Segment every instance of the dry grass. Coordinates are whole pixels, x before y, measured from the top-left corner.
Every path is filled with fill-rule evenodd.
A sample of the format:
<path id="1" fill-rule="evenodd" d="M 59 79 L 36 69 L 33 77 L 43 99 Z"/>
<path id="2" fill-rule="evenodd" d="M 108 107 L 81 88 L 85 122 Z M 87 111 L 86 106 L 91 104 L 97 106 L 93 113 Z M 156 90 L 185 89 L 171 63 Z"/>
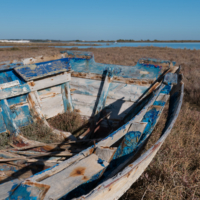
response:
<path id="1" fill-rule="evenodd" d="M 50 124 L 52 126 L 60 130 L 61 130 L 65 131 L 70 132 L 75 136 L 77 137 L 78 136 L 82 133 L 83 133 L 84 129 L 81 128 L 87 123 L 87 120 L 82 118 L 80 114 L 77 112 L 73 111 L 73 112 L 68 111 L 63 114 L 59 114 L 56 116 L 48 120 L 48 121 Z"/>
<path id="2" fill-rule="evenodd" d="M 82 126 L 88 122 L 84 118 L 83 120 L 80 114 L 74 111 L 72 112 L 68 111 L 64 113 L 56 115 L 57 116 L 50 118 L 52 119 L 48 119 L 49 124 L 53 127 L 57 129 L 62 130 L 67 132 L 71 132 L 74 136 L 77 136 L 81 134 L 84 130 L 83 128 L 82 130 Z M 20 131 L 22 135 L 29 139 L 42 142 L 48 143 L 57 142 L 61 142 L 57 136 L 52 132 L 51 128 L 45 126 L 41 123 L 37 122 L 36 124 L 35 122 L 25 127 L 20 128 Z"/>
<path id="3" fill-rule="evenodd" d="M 142 57 L 147 57 L 165 60 L 172 60 L 177 62 L 177 65 L 182 65 L 182 73 L 184 74 L 185 92 L 184 102 L 179 116 L 171 133 L 155 157 L 141 177 L 131 187 L 123 196 L 120 200 L 135 199 L 160 199 L 164 200 L 171 199 L 188 199 L 194 200 L 200 199 L 200 125 L 199 121 L 200 117 L 200 50 L 173 49 L 169 48 L 147 47 L 124 47 L 120 48 L 95 49 L 95 48 L 85 50 L 94 52 L 96 62 L 126 65 L 135 65 L 138 59 Z M 0 61 L 2 61 L 41 55 L 45 55 L 59 52 L 59 49 L 49 48 L 45 48 L 33 49 L 28 51 L 24 48 L 20 48 L 20 51 L 1 51 L 0 56 Z M 147 149 L 155 143 L 159 137 L 168 112 L 165 110 L 147 145 Z"/>
<path id="4" fill-rule="evenodd" d="M 3 133 L 1 134 L 0 135 L 0 149 L 4 149 L 9 146 L 9 137 L 8 133 Z"/>
<path id="5" fill-rule="evenodd" d="M 20 131 L 22 135 L 31 140 L 33 140 L 46 143 L 59 142 L 60 142 L 57 138 L 52 132 L 51 129 L 45 126 L 41 123 L 35 123 L 35 122 L 25 127 L 20 128 Z"/>

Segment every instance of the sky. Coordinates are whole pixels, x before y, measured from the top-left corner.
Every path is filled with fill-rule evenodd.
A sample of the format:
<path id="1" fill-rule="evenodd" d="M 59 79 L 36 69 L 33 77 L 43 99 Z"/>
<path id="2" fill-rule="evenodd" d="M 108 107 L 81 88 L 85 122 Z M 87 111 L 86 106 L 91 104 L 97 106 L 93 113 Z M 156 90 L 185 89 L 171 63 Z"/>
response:
<path id="1" fill-rule="evenodd" d="M 52 0 L 0 0 L 0 39 L 44 39 L 67 40 L 115 40 L 119 39 L 150 40 L 200 40 L 200 0 L 136 0 Z"/>

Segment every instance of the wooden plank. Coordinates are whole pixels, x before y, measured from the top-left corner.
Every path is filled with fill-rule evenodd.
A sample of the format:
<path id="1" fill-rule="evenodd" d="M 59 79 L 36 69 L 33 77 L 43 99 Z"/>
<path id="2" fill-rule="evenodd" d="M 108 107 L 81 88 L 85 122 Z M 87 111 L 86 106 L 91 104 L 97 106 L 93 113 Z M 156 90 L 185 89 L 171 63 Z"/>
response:
<path id="1" fill-rule="evenodd" d="M 144 108 L 142 109 L 138 115 L 134 117 L 131 121 L 138 122 L 140 122 L 151 105 L 153 105 L 153 104 L 159 95 L 161 91 L 162 91 L 165 86 L 166 85 L 162 84 L 161 85 L 157 90 L 154 95 Z"/>
<path id="2" fill-rule="evenodd" d="M 49 62 L 44 62 L 27 65 L 21 66 L 14 68 L 15 72 L 21 76 L 25 81 L 29 81 L 41 78 L 52 75 L 58 74 L 70 70 L 69 61 L 69 59 L 67 58 L 62 58 L 62 59 L 47 61 Z"/>
<path id="3" fill-rule="evenodd" d="M 106 113 L 108 113 L 112 112 L 112 114 L 110 116 L 111 119 L 116 119 L 120 120 L 128 113 L 131 108 L 131 107 L 133 104 L 133 102 L 125 101 L 122 99 L 116 100 L 107 98 L 106 101 L 105 105 L 105 109 Z M 90 117 L 92 115 L 94 107 L 96 100 L 96 98 L 92 96 L 76 94 L 72 94 L 72 102 L 74 106 L 75 109 L 78 110 L 81 115 L 88 116 Z"/>
<path id="4" fill-rule="evenodd" d="M 151 85 L 145 86 L 136 85 L 132 84 L 128 84 L 118 83 L 112 82 L 110 85 L 108 96 L 108 98 L 113 99 L 122 99 L 123 97 L 123 100 L 135 102 L 149 87 Z"/>
<path id="5" fill-rule="evenodd" d="M 50 187 L 48 185 L 40 184 L 42 183 L 31 182 L 28 180 L 27 180 L 23 182 L 14 190 L 12 192 L 9 196 L 9 199 L 26 199 L 43 200 L 46 194 Z"/>
<path id="6" fill-rule="evenodd" d="M 60 95 L 55 95 L 55 96 L 43 99 L 41 99 L 41 111 L 45 117 L 47 119 L 48 119 L 57 115 L 57 114 L 61 114 L 65 112 L 63 103 L 62 94 L 58 94 Z"/>
<path id="7" fill-rule="evenodd" d="M 97 147 L 94 153 L 100 158 L 103 160 L 107 161 L 109 164 L 112 159 L 117 149 L 116 147 Z"/>
<path id="8" fill-rule="evenodd" d="M 16 81 L 7 82 L 7 83 L 0 84 L 0 90 L 3 89 L 15 86 L 20 84 L 18 80 L 14 80 Z"/>
<path id="9" fill-rule="evenodd" d="M 14 180 L 6 182 L 7 183 L 0 184 L 0 199 L 7 199 L 9 197 L 10 193 L 10 191 L 15 189 L 21 181 L 17 179 L 14 179 Z"/>
<path id="10" fill-rule="evenodd" d="M 56 85 L 58 86 L 52 86 L 54 87 L 47 88 L 40 90 L 37 91 L 39 98 L 40 103 L 41 101 L 41 100 L 46 98 L 53 97 L 56 95 L 62 94 L 61 93 L 61 85 Z"/>
<path id="11" fill-rule="evenodd" d="M 109 114 L 108 119 L 115 120 L 117 120 L 117 123 L 125 117 L 123 116 L 126 116 L 129 112 L 134 104 L 134 103 L 129 101 L 125 101 L 122 99 L 120 99 L 116 100 L 107 98 L 106 101 L 105 109 L 103 109 L 107 112 L 105 113 L 110 113 L 110 116 Z"/>
<path id="12" fill-rule="evenodd" d="M 40 174 L 37 174 L 30 178 L 32 179 L 29 180 L 33 181 L 37 181 L 40 182 L 45 179 L 54 175 L 55 174 L 56 174 L 62 171 L 74 163 L 77 162 L 85 157 L 83 154 L 79 154 L 77 155 L 76 155 L 65 161 L 64 161 L 57 166 L 54 166 L 53 168 L 42 171 Z"/>
<path id="13" fill-rule="evenodd" d="M 150 85 L 145 86 L 132 84 L 120 83 L 112 81 L 110 84 L 108 95 L 107 97 L 111 99 L 118 99 L 123 98 L 123 100 L 131 101 L 135 102 L 148 88 Z M 70 85 L 72 94 L 80 94 L 93 96 L 97 97 L 99 90 L 101 82 L 100 80 L 96 80 L 80 78 L 72 77 L 71 80 Z"/>
<path id="14" fill-rule="evenodd" d="M 37 156 L 35 157 L 39 156 L 39 157 L 43 156 L 52 157 L 50 156 L 58 157 L 73 156 L 74 154 L 75 153 L 70 150 L 60 151 L 55 151 L 57 150 L 50 152 L 46 153 L 42 152 L 32 151 L 23 151 L 9 150 L 9 152 L 10 152 L 21 155 L 28 156 Z M 80 149 L 79 153 L 81 151 Z"/>
<path id="15" fill-rule="evenodd" d="M 127 163 L 127 159 L 129 161 L 133 156 L 133 152 L 135 151 L 140 140 L 147 124 L 147 123 L 136 122 L 131 124 L 129 129 L 120 143 L 118 147 L 108 168 L 105 172 L 103 176 L 106 178 L 112 176 L 114 176 L 119 170 L 119 165 L 121 170 L 121 165 L 125 166 L 124 163 Z"/>
<path id="16" fill-rule="evenodd" d="M 7 88 L 0 90 L 0 99 L 4 99 L 12 97 L 17 96 L 28 93 L 31 91 L 28 84 L 25 84 L 21 85 L 17 85 L 10 88 Z"/>
<path id="17" fill-rule="evenodd" d="M 105 76 L 106 76 L 104 80 L 103 87 L 101 91 L 101 93 L 99 97 L 97 105 L 95 109 L 97 109 L 94 112 L 95 115 L 97 115 L 105 106 L 106 99 L 109 91 L 110 83 L 112 81 L 113 75 L 113 69 L 108 69 L 107 71 L 106 69 Z"/>
<path id="18" fill-rule="evenodd" d="M 142 80 L 129 77 L 130 78 L 118 76 L 114 76 L 113 78 L 113 82 L 119 83 L 132 84 L 133 84 L 137 86 L 144 86 L 148 87 L 152 84 L 154 83 L 155 79 L 156 78 L 150 79 L 142 79 Z M 73 71 L 72 74 L 73 79 L 74 77 L 86 79 L 96 80 L 100 80 L 100 82 L 103 78 L 104 80 L 104 76 L 99 74 L 89 72 L 85 73 L 87 72 L 77 72 Z"/>
<path id="19" fill-rule="evenodd" d="M 37 155 L 26 157 L 18 157 L 12 158 L 0 159 L 0 163 L 11 162 L 9 161 L 25 160 L 29 161 L 33 158 L 46 157 L 52 157 L 52 156 L 56 157 L 54 156 L 59 157 L 64 157 L 73 156 L 74 154 L 68 151 L 64 151 L 62 152 L 56 152 L 44 153 L 40 153 L 40 156 L 39 154 Z M 22 154 L 23 155 L 26 155 L 24 154 L 23 153 L 22 151 Z"/>
<path id="20" fill-rule="evenodd" d="M 75 109 L 82 115 L 88 116 L 90 117 L 92 115 L 94 107 L 96 100 L 96 98 L 91 96 L 85 95 L 76 94 L 72 94 L 72 101 L 74 108 Z"/>
<path id="21" fill-rule="evenodd" d="M 7 149 L 5 150 L 1 150 L 0 153 L 0 157 L 3 158 L 26 158 L 24 156 L 20 155 L 17 154 L 13 152 L 12 154 L 12 152 L 8 152 Z"/>
<path id="22" fill-rule="evenodd" d="M 29 88 L 30 86 L 31 91 L 41 90 L 42 89 L 51 87 L 62 84 L 71 80 L 71 76 L 70 73 L 66 72 L 64 72 L 64 73 L 52 76 L 53 77 L 44 78 L 41 80 L 34 81 L 28 82 Z"/>
<path id="23" fill-rule="evenodd" d="M 58 173 L 55 175 L 45 179 L 39 183 L 51 186 L 45 197 L 45 199 L 58 199 L 62 197 L 80 185 L 88 181 L 101 171 L 106 167 L 109 166 L 107 162 L 102 160 L 102 164 L 99 160 L 98 156 L 94 154 L 92 154 L 84 159 L 83 159 L 78 162 L 71 165 L 67 168 L 62 171 L 62 172 Z"/>
<path id="24" fill-rule="evenodd" d="M 114 75 L 118 77 L 129 78 L 143 80 L 153 80 L 159 76 L 162 72 L 162 68 L 158 66 L 152 65 L 151 67 L 143 65 L 142 65 L 138 63 L 134 66 L 124 66 L 107 64 L 97 63 L 92 59 L 89 60 L 83 59 L 80 60 L 72 59 L 70 60 L 70 64 L 72 68 L 75 72 L 80 72 L 77 74 L 84 73 L 89 73 L 87 72 L 93 73 L 98 75 L 102 75 L 105 70 L 109 68 L 114 68 Z M 150 72 L 147 74 L 140 74 L 140 71 L 145 71 Z"/>
<path id="25" fill-rule="evenodd" d="M 21 149 L 21 151 L 24 147 L 25 149 L 29 148 L 32 148 L 34 145 L 34 147 L 38 146 L 42 146 L 48 148 L 48 150 L 52 149 L 51 145 L 48 145 L 44 143 L 32 140 L 30 140 L 26 138 L 19 134 L 18 136 L 14 137 L 12 141 L 9 144 L 13 147 L 17 149 Z"/>
<path id="26" fill-rule="evenodd" d="M 70 90 L 69 82 L 62 84 L 61 87 L 62 96 L 64 108 L 65 113 L 67 110 L 73 111 L 71 110 L 73 110 L 73 106 L 72 101 Z"/>
<path id="27" fill-rule="evenodd" d="M 4 100 L 0 100 L 0 104 L 2 111 L 2 113 L 5 125 L 6 125 L 6 129 L 10 132 L 11 136 L 17 136 L 20 132 L 20 131 L 12 117 L 12 114 L 7 101 L 5 98 Z"/>
<path id="28" fill-rule="evenodd" d="M 3 133 L 7 131 L 6 127 L 2 113 L 2 109 L 0 109 L 1 110 L 0 113 L 0 133 Z"/>
<path id="29" fill-rule="evenodd" d="M 163 82 L 169 85 L 171 84 L 176 85 L 178 81 L 178 75 L 175 73 L 167 73 L 164 77 L 164 78 Z"/>

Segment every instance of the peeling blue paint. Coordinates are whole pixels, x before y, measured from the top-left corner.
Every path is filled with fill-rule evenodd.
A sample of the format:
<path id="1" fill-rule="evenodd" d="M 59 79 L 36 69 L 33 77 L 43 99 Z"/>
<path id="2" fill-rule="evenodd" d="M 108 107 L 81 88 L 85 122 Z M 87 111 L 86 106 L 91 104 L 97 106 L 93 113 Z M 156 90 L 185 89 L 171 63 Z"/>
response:
<path id="1" fill-rule="evenodd" d="M 161 71 L 161 68 L 153 65 L 151 67 L 142 65 L 138 63 L 133 67 L 127 66 L 114 65 L 110 64 L 106 64 L 96 63 L 93 58 L 89 60 L 83 59 L 71 58 L 70 61 L 69 61 L 72 68 L 75 72 L 88 72 L 98 74 L 103 74 L 103 71 L 107 70 L 109 68 L 114 68 L 113 73 L 116 77 L 117 76 L 125 78 L 144 79 L 154 79 L 156 76 L 156 78 L 160 75 Z M 139 72 L 142 71 L 148 71 L 149 73 L 150 74 L 146 74 L 145 77 Z"/>
<path id="2" fill-rule="evenodd" d="M 164 77 L 164 81 L 163 79 L 164 83 L 165 83 L 169 85 L 174 84 L 176 85 L 178 81 L 178 75 L 175 73 L 167 73 Z"/>
<path id="3" fill-rule="evenodd" d="M 9 165 L 3 164 L 5 165 L 0 165 L 0 171 L 11 171 L 16 172 L 18 169 L 16 167 Z M 0 156 L 1 158 L 1 153 Z"/>
<path id="4" fill-rule="evenodd" d="M 22 95 L 13 97 L 7 99 L 9 106 L 11 106 L 17 104 L 23 103 L 27 102 L 27 98 L 28 94 L 26 94 Z"/>
<path id="5" fill-rule="evenodd" d="M 28 84 L 22 84 L 24 85 L 19 85 L 8 88 L 3 88 L 5 89 L 0 90 L 0 99 L 4 99 L 17 96 L 31 92 L 30 88 Z"/>
<path id="6" fill-rule="evenodd" d="M 11 116 L 15 122 L 18 127 L 21 127 L 26 126 L 33 122 L 32 119 L 31 113 L 30 113 L 28 105 L 23 106 L 14 108 L 11 109 Z"/>
<path id="7" fill-rule="evenodd" d="M 34 194 L 38 196 L 32 196 L 31 193 L 31 186 L 22 184 L 21 184 L 17 187 L 18 188 L 14 187 L 14 190 L 6 200 L 39 200 L 40 198 L 39 199 L 38 194 Z"/>
<path id="8" fill-rule="evenodd" d="M 18 134 L 19 132 L 19 131 L 12 117 L 12 114 L 7 102 L 7 100 L 0 100 L 0 105 L 2 109 L 2 113 L 4 120 L 4 121 L 6 125 L 7 130 L 9 131 L 11 135 L 14 134 Z"/>
<path id="9" fill-rule="evenodd" d="M 16 67 L 21 66 L 19 65 L 23 65 L 23 63 L 21 62 L 16 62 L 12 63 L 4 62 L 2 63 L 1 61 L 0 65 L 1 63 L 0 72 L 3 71 L 5 71 L 13 69 Z"/>
<path id="10" fill-rule="evenodd" d="M 162 106 L 164 106 L 166 102 L 164 101 L 155 101 L 153 105 Z"/>
<path id="11" fill-rule="evenodd" d="M 99 113 L 105 106 L 106 99 L 109 91 L 110 83 L 111 81 L 110 80 L 113 76 L 113 68 L 109 68 L 109 69 L 105 71 L 105 75 L 106 75 L 103 87 L 101 93 L 100 98 L 99 96 L 99 101 L 97 106 L 95 114 Z"/>
<path id="12" fill-rule="evenodd" d="M 169 85 L 165 85 L 165 86 L 161 91 L 161 93 L 165 94 L 169 94 L 171 90 L 171 87 L 173 86 Z"/>
<path id="13" fill-rule="evenodd" d="M 15 71 L 26 81 L 28 81 L 40 78 L 51 75 L 57 74 L 63 72 L 64 72 L 70 69 L 69 63 L 69 59 L 67 58 L 63 58 L 61 59 L 38 63 L 33 64 L 35 65 L 26 65 L 14 68 Z"/>
<path id="14" fill-rule="evenodd" d="M 129 132 L 125 135 L 123 140 L 119 146 L 118 145 L 117 151 L 116 151 L 114 156 L 113 159 L 114 160 L 121 157 L 125 155 L 127 155 L 133 152 L 137 145 L 142 134 L 141 132 L 137 131 L 131 131 Z"/>
<path id="15" fill-rule="evenodd" d="M 99 158 L 97 162 L 102 166 L 105 167 L 104 162 L 105 161 Z"/>
<path id="16" fill-rule="evenodd" d="M 3 116 L 2 112 L 0 112 L 0 133 L 6 132 L 6 127 Z"/>

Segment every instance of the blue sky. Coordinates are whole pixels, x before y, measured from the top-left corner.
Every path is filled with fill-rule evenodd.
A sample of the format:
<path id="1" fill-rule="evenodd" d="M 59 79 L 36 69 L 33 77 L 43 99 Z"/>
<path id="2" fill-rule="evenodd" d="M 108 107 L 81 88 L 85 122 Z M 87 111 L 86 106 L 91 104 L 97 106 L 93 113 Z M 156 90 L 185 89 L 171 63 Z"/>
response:
<path id="1" fill-rule="evenodd" d="M 125 39 L 144 40 L 148 39 L 152 40 L 156 39 L 161 40 L 168 40 L 172 39 L 181 40 L 183 39 L 200 40 L 200 0 L 168 0 L 166 1 L 158 0 L 75 0 L 0 0 L 0 39 L 49 39 L 72 40 L 76 39 L 85 40 L 108 40 Z"/>

